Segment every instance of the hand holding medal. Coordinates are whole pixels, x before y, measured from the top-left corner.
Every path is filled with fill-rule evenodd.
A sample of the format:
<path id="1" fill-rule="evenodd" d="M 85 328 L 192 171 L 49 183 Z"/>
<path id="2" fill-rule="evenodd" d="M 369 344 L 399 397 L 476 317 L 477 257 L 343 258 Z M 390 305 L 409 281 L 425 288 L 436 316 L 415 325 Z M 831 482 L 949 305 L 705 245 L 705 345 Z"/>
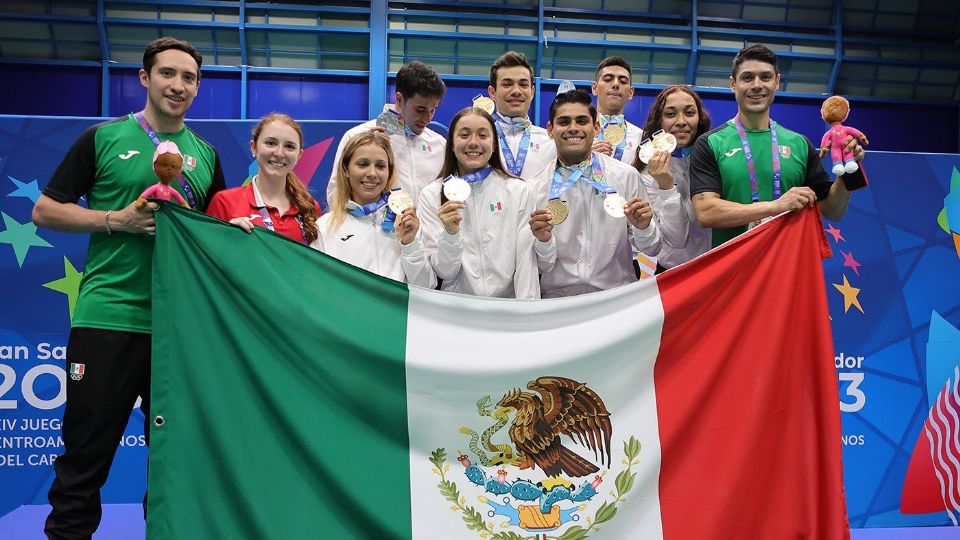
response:
<path id="1" fill-rule="evenodd" d="M 603 203 L 604 211 L 610 216 L 614 218 L 621 218 L 625 217 L 625 209 L 627 202 L 618 192 L 607 193 Z"/>
<path id="2" fill-rule="evenodd" d="M 548 202 L 547 209 L 550 213 L 549 225 L 558 225 L 564 222 L 567 218 L 569 214 L 569 210 L 566 202 L 559 199 L 555 199 Z"/>
<path id="3" fill-rule="evenodd" d="M 531 229 L 533 235 L 539 242 L 549 242 L 552 236 L 552 231 L 554 224 L 554 217 L 549 207 L 536 210 L 531 214 L 528 223 Z"/>
<path id="4" fill-rule="evenodd" d="M 393 188 L 390 193 L 387 203 L 389 208 L 396 214 L 399 216 L 406 210 L 413 207 L 413 201 L 411 196 L 403 191 L 399 188 Z"/>
<path id="5" fill-rule="evenodd" d="M 404 134 L 404 129 L 400 122 L 398 115 L 390 111 L 383 111 L 376 119 L 376 125 L 381 128 L 389 135 Z"/>
<path id="6" fill-rule="evenodd" d="M 402 245 L 409 245 L 416 237 L 420 223 L 414 207 L 410 205 L 398 215 L 395 228 L 398 237 Z"/>
<path id="7" fill-rule="evenodd" d="M 472 191 L 470 184 L 462 178 L 450 176 L 443 183 L 443 192 L 448 200 L 463 203 L 468 199 Z"/>
<path id="8" fill-rule="evenodd" d="M 465 179 L 450 175 L 443 183 L 443 194 L 447 200 L 438 210 L 438 216 L 443 224 L 446 232 L 451 235 L 458 235 L 460 224 L 463 218 L 459 210 L 465 208 L 464 202 L 469 198 L 472 190 L 470 185 Z"/>
<path id="9" fill-rule="evenodd" d="M 642 142 L 638 150 L 638 157 L 644 163 L 649 163 L 655 153 L 659 151 L 671 153 L 677 148 L 677 140 L 675 136 L 660 130 L 653 134 L 652 138 Z"/>
<path id="10" fill-rule="evenodd" d="M 660 189 L 663 190 L 671 189 L 674 185 L 674 179 L 669 167 L 672 155 L 664 151 L 656 151 L 649 161 L 646 171 L 655 179 Z"/>
<path id="11" fill-rule="evenodd" d="M 653 216 L 653 211 L 650 203 L 636 196 L 628 202 L 626 202 L 622 212 L 630 223 L 639 229 L 643 230 L 650 226 Z"/>

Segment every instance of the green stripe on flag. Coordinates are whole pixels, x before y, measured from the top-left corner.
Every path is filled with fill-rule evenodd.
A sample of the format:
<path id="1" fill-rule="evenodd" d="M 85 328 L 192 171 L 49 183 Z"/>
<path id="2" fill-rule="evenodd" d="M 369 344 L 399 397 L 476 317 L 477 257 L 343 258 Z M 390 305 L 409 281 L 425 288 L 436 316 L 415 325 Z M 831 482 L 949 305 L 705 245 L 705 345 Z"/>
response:
<path id="1" fill-rule="evenodd" d="M 157 214 L 157 233 L 154 259 L 153 383 L 151 416 L 162 416 L 165 424 L 151 428 L 148 539 L 155 540 L 274 538 L 401 538 L 410 536 L 410 482 L 404 359 L 408 297 L 406 286 L 354 268 L 259 227 L 251 236 L 216 219 L 166 203 Z"/>

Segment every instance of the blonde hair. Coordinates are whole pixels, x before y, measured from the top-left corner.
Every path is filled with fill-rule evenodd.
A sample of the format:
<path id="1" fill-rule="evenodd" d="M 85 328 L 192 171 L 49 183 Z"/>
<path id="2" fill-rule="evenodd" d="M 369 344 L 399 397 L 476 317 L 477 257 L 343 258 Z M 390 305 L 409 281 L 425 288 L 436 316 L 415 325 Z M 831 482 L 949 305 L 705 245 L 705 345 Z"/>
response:
<path id="1" fill-rule="evenodd" d="M 388 172 L 388 179 L 385 191 L 392 189 L 396 184 L 396 173 L 393 153 L 389 137 L 385 133 L 370 130 L 351 139 L 344 150 L 340 161 L 335 165 L 337 172 L 337 183 L 335 193 L 328 210 L 332 215 L 327 231 L 332 232 L 338 230 L 345 220 L 347 212 L 347 205 L 352 197 L 352 190 L 349 175 L 349 165 L 358 149 L 369 144 L 375 144 L 384 150 L 387 156 Z"/>
<path id="2" fill-rule="evenodd" d="M 296 207 L 303 220 L 304 243 L 309 244 L 317 239 L 319 232 L 317 225 L 318 214 L 315 200 L 301 180 L 292 171 L 287 174 L 285 181 L 285 193 L 292 206 Z M 251 133 L 252 141 L 256 143 L 264 127 L 274 121 L 283 123 L 295 130 L 299 138 L 301 151 L 303 147 L 303 131 L 293 118 L 286 114 L 274 112 L 261 118 L 260 122 L 255 126 Z"/>

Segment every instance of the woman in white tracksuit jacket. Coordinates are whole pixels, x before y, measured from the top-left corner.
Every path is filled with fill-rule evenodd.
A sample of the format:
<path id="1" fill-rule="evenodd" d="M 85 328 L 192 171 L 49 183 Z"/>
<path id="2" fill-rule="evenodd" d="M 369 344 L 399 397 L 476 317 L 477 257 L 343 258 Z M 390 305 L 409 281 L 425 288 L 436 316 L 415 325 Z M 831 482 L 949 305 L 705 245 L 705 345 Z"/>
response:
<path id="1" fill-rule="evenodd" d="M 499 144 L 493 119 L 484 110 L 468 107 L 458 112 L 451 121 L 440 178 L 422 190 L 419 201 L 419 214 L 423 222 L 425 251 L 433 269 L 442 282 L 441 290 L 481 296 L 527 299 L 540 299 L 540 293 L 532 233 L 528 225 L 528 217 L 534 208 L 535 200 L 526 182 L 510 175 L 505 169 L 499 157 Z M 444 193 L 444 180 L 451 177 L 466 179 L 470 186 L 470 194 L 464 202 L 448 200 Z"/>
<path id="2" fill-rule="evenodd" d="M 351 139 L 342 153 L 341 161 L 335 165 L 340 179 L 328 212 L 318 220 L 319 237 L 312 247 L 353 265 L 385 277 L 415 285 L 431 288 L 436 287 L 436 278 L 425 256 L 422 234 L 416 208 L 408 208 L 398 216 L 388 209 L 387 201 L 391 187 L 396 184 L 394 157 L 388 136 L 379 132 L 369 131 Z"/>

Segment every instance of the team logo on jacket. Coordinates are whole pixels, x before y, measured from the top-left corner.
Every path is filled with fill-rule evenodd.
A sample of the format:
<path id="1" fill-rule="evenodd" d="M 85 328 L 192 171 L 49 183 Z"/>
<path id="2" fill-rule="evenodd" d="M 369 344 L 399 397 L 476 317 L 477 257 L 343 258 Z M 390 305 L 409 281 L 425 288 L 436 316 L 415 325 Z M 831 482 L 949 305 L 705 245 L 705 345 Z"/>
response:
<path id="1" fill-rule="evenodd" d="M 82 380 L 85 372 L 85 364 L 79 363 L 71 363 L 69 371 L 72 380 L 78 381 Z"/>
<path id="2" fill-rule="evenodd" d="M 421 143 L 421 147 L 423 152 L 430 153 L 432 152 L 432 145 L 425 143 Z"/>
<path id="3" fill-rule="evenodd" d="M 488 394 L 476 402 L 476 410 L 483 422 L 478 431 L 465 426 L 458 431 L 469 439 L 460 441 L 468 450 L 457 450 L 450 463 L 446 448 L 436 448 L 429 457 L 441 496 L 449 503 L 448 508 L 461 515 L 466 527 L 482 538 L 511 539 L 542 538 L 581 539 L 598 525 L 614 518 L 623 499 L 632 489 L 637 472 L 632 468 L 639 465 L 640 444 L 634 435 L 623 441 L 623 454 L 614 456 L 612 417 L 599 394 L 582 382 L 560 376 L 542 376 L 526 384 L 527 391 L 511 389 L 496 404 Z M 615 477 L 608 496 L 598 486 Z M 482 505 L 479 509 L 471 504 L 474 499 Z"/>
<path id="4" fill-rule="evenodd" d="M 781 145 L 780 148 L 780 153 L 781 157 L 785 159 L 789 159 L 791 155 L 791 149 L 790 147 L 785 145 Z"/>
<path id="5" fill-rule="evenodd" d="M 183 155 L 183 169 L 187 171 L 192 171 L 196 168 L 197 160 L 195 157 L 187 155 Z"/>
<path id="6" fill-rule="evenodd" d="M 495 203 L 489 203 L 490 213 L 494 215 L 498 215 L 502 214 L 504 208 L 503 203 L 499 201 Z"/>

